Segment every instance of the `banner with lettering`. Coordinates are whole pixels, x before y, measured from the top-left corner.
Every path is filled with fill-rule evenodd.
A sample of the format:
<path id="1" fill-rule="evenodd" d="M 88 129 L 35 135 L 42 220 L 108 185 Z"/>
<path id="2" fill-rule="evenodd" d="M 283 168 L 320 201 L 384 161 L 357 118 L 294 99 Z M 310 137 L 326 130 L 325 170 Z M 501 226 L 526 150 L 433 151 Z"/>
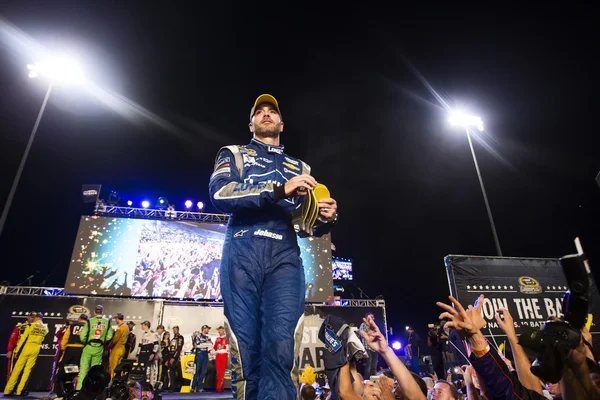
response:
<path id="1" fill-rule="evenodd" d="M 562 296 L 569 289 L 559 259 L 488 257 L 456 255 L 445 256 L 445 262 L 451 294 L 466 308 L 469 304 L 473 304 L 480 294 L 484 295 L 483 315 L 488 323 L 483 333 L 487 335 L 502 336 L 503 332 L 495 320 L 496 309 L 508 309 L 514 320 L 517 334 L 520 334 L 522 326 L 540 328 L 550 316 L 562 317 Z M 590 290 L 590 312 L 594 317 L 590 331 L 594 334 L 600 333 L 600 297 L 593 278 Z"/>

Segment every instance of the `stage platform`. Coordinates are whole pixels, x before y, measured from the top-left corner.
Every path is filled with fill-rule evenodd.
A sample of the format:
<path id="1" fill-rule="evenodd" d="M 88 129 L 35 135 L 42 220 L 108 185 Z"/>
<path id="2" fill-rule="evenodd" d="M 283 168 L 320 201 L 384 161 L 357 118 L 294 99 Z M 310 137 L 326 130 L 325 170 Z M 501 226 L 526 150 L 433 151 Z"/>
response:
<path id="1" fill-rule="evenodd" d="M 175 400 L 178 399 L 197 399 L 208 400 L 229 399 L 233 398 L 231 390 L 227 390 L 222 393 L 211 392 L 193 393 L 161 393 L 163 399 Z M 48 398 L 48 393 L 42 392 L 38 392 L 34 393 L 30 393 L 27 397 L 5 396 L 1 398 L 9 399 L 37 399 Z"/>

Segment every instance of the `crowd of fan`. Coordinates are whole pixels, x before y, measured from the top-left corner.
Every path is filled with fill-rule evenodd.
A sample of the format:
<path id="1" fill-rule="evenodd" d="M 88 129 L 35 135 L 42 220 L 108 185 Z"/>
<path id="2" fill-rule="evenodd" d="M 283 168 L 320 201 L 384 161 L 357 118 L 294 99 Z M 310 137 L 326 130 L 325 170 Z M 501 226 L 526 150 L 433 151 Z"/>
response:
<path id="1" fill-rule="evenodd" d="M 142 231 L 139 246 L 134 279 L 131 292 L 131 296 L 165 297 L 203 299 L 214 299 L 220 297 L 219 282 L 219 265 L 221 257 L 223 242 L 219 240 L 213 240 L 199 236 L 195 233 L 171 227 L 167 224 L 162 224 L 145 227 Z"/>
<path id="2" fill-rule="evenodd" d="M 439 318 L 443 320 L 440 332 L 431 330 L 426 344 L 442 352 L 441 342 L 437 342 L 433 337 L 445 340 L 455 338 L 457 358 L 450 364 L 456 366 L 438 374 L 434 364 L 414 362 L 420 357 L 399 358 L 390 347 L 371 314 L 367 314 L 359 331 L 365 348 L 364 355 L 352 356 L 349 347 L 345 350 L 348 357 L 341 365 L 338 356 L 332 359 L 326 354 L 325 367 L 332 390 L 320 391 L 318 385 L 302 385 L 301 400 L 328 399 L 357 400 L 387 400 L 396 399 L 419 400 L 513 400 L 559 400 L 600 399 L 600 368 L 591 346 L 592 336 L 586 328 L 582 328 L 578 346 L 569 352 L 563 361 L 565 367 L 561 374 L 562 363 L 550 366 L 559 372 L 560 382 L 552 382 L 543 380 L 531 371 L 531 363 L 516 334 L 514 321 L 508 310 L 497 310 L 496 321 L 506 335 L 511 347 L 512 362 L 491 342 L 486 339 L 481 330 L 486 326 L 481 310 L 484 299 L 481 295 L 475 305 L 465 308 L 455 299 L 450 296 L 451 304 L 437 303 L 443 310 Z M 365 355 L 381 359 L 380 366 L 373 376 L 369 370 L 369 358 Z M 411 351 L 418 351 L 419 339 L 412 329 L 408 338 Z M 335 370 L 330 370 L 336 363 L 341 366 Z M 543 362 L 551 363 L 550 357 Z M 552 317 L 553 322 L 557 321 L 557 317 Z"/>

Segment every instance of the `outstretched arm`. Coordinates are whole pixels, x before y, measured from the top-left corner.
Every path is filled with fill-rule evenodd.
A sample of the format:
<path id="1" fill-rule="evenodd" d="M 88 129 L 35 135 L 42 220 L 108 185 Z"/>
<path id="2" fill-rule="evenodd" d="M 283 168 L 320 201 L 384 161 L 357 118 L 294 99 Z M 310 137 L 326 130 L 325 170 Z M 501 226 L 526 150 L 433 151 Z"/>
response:
<path id="1" fill-rule="evenodd" d="M 507 336 L 510 344 L 519 380 L 525 388 L 532 390 L 542 395 L 542 383 L 539 378 L 532 373 L 530 368 L 531 364 L 523 348 L 518 342 L 518 338 L 515 331 L 513 318 L 508 310 L 504 309 L 498 309 L 496 316 L 496 320 Z"/>
<path id="2" fill-rule="evenodd" d="M 381 354 L 397 380 L 406 398 L 417 400 L 426 399 L 418 385 L 404 364 L 398 358 L 390 347 L 389 347 L 385 338 L 374 321 L 364 318 L 363 320 L 367 327 L 368 333 L 361 331 L 361 334 L 371 349 Z"/>

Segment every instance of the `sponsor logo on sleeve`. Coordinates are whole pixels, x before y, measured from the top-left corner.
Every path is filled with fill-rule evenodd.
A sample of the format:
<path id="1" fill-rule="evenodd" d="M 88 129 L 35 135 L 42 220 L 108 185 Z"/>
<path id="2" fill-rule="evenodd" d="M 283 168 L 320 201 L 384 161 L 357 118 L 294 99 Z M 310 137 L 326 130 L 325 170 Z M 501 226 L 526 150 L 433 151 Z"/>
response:
<path id="1" fill-rule="evenodd" d="M 224 167 L 226 168 L 221 168 L 213 173 L 211 176 L 211 179 L 215 178 L 216 176 L 223 175 L 230 176 L 231 170 L 229 167 Z"/>
<path id="2" fill-rule="evenodd" d="M 297 173 L 286 168 L 284 168 L 284 173 L 288 173 L 294 175 L 294 176 L 298 176 L 298 173 Z"/>
<path id="3" fill-rule="evenodd" d="M 292 158 L 284 157 L 285 160 L 290 163 L 296 166 L 299 166 L 299 161 L 291 159 Z"/>
<path id="4" fill-rule="evenodd" d="M 300 169 L 299 167 L 295 165 L 288 162 L 283 162 L 283 166 L 284 165 L 293 170 L 299 171 Z"/>
<path id="5" fill-rule="evenodd" d="M 215 169 L 219 169 L 218 168 L 225 163 L 230 163 L 230 158 L 228 157 L 221 157 L 217 162 L 215 166 Z"/>

